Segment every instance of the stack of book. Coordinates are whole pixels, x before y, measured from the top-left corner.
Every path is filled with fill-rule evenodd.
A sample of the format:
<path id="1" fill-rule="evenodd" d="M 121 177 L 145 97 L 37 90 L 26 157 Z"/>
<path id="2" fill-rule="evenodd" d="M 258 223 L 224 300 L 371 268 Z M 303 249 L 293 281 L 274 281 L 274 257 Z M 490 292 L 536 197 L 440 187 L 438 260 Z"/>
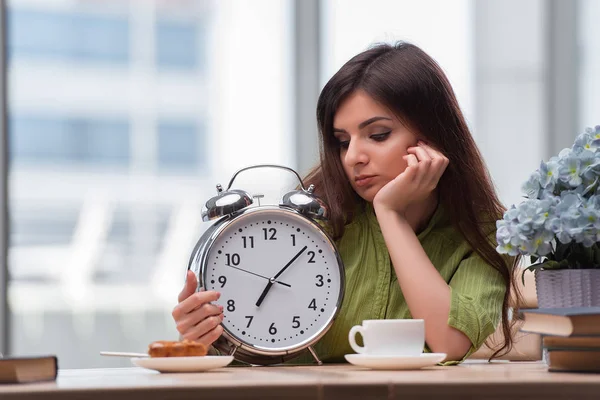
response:
<path id="1" fill-rule="evenodd" d="M 13 357 L 0 358 L 0 384 L 9 383 L 23 383 L 43 381 L 51 381 L 56 380 L 58 371 L 58 359 L 54 354 L 47 356 Z"/>
<path id="2" fill-rule="evenodd" d="M 600 372 L 600 307 L 574 307 L 570 308 L 549 308 L 527 309 L 521 310 L 521 315 L 523 319 L 522 331 L 542 334 L 543 347 L 546 352 L 549 371 L 596 372 Z"/>

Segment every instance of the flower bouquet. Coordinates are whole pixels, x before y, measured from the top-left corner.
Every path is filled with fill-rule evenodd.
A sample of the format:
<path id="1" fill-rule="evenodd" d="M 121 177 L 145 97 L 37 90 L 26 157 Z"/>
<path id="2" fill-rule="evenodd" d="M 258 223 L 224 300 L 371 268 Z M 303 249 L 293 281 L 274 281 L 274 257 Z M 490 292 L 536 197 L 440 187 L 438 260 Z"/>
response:
<path id="1" fill-rule="evenodd" d="M 497 221 L 497 251 L 502 254 L 531 256 L 532 265 L 526 270 L 589 269 L 600 269 L 600 125 L 593 128 L 589 128 L 576 138 L 574 145 L 561 151 L 558 156 L 553 157 L 547 162 L 542 161 L 540 166 L 521 187 L 527 198 L 517 206 L 513 205 L 505 212 L 502 220 Z"/>

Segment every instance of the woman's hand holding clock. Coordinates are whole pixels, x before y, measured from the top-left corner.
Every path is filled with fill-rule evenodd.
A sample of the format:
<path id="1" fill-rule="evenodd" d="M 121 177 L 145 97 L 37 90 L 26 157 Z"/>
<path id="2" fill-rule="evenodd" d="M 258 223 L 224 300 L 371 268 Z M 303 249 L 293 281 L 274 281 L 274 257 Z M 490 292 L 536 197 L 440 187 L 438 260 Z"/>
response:
<path id="1" fill-rule="evenodd" d="M 172 316 L 176 322 L 176 326 L 182 338 L 190 340 L 200 341 L 208 347 L 218 339 L 224 331 L 221 325 L 224 317 L 223 312 L 223 306 L 210 303 L 220 298 L 220 293 L 213 290 L 196 292 L 198 282 L 194 273 L 188 270 L 184 287 L 177 298 L 179 302 L 172 312 Z M 235 269 L 269 280 L 259 299 L 256 304 L 258 308 L 273 284 L 277 283 L 288 287 L 292 286 L 276 279 L 308 248 L 305 246 L 272 278 L 268 278 L 259 274 L 233 266 L 229 266 Z"/>
<path id="2" fill-rule="evenodd" d="M 196 292 L 197 284 L 197 279 L 193 272 L 188 270 L 184 287 L 178 297 L 178 305 L 174 307 L 172 315 L 176 323 L 176 327 L 182 338 L 201 342 L 208 347 L 218 339 L 224 331 L 221 325 L 223 318 L 223 306 L 211 304 L 211 302 L 218 300 L 220 296 L 219 292 L 213 290 Z"/>

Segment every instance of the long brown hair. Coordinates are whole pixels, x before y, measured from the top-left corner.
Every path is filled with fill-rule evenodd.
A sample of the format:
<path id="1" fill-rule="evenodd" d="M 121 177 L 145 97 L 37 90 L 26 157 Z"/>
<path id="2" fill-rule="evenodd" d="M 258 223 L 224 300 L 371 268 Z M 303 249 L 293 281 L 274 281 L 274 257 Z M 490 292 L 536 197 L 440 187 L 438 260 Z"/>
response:
<path id="1" fill-rule="evenodd" d="M 366 203 L 353 190 L 344 172 L 339 153 L 339 146 L 333 132 L 334 117 L 341 103 L 355 91 L 361 90 L 393 112 L 399 119 L 445 155 L 449 160 L 449 164 L 438 184 L 439 198 L 445 209 L 451 210 L 452 223 L 468 242 L 474 251 L 503 277 L 506 286 L 501 319 L 504 341 L 500 347 L 493 353 L 492 358 L 509 352 L 512 347 L 511 323 L 508 314 L 511 293 L 515 290 L 513 270 L 507 259 L 496 252 L 493 234 L 496 220 L 502 218 L 504 208 L 498 197 L 484 162 L 466 123 L 453 90 L 443 71 L 433 59 L 416 46 L 405 42 L 394 45 L 384 44 L 377 45 L 353 57 L 330 79 L 321 92 L 317 106 L 317 117 L 320 139 L 320 163 L 307 177 L 307 182 L 315 185 L 317 192 L 329 204 L 331 228 L 336 239 L 344 233 L 344 226 L 352 220 L 354 211 Z"/>

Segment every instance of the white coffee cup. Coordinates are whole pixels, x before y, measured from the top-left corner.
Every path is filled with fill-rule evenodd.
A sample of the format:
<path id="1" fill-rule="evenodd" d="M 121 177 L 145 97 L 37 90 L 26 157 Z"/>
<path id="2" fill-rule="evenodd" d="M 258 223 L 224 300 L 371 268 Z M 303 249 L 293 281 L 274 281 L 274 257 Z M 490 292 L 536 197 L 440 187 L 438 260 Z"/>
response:
<path id="1" fill-rule="evenodd" d="M 382 320 L 364 320 L 361 325 L 357 325 L 352 327 L 349 333 L 349 341 L 352 348 L 358 353 L 372 355 L 389 355 L 416 356 L 422 353 L 425 342 L 425 328 L 423 319 L 386 319 Z M 364 346 L 359 346 L 356 342 L 356 333 L 360 333 L 363 339 Z"/>

